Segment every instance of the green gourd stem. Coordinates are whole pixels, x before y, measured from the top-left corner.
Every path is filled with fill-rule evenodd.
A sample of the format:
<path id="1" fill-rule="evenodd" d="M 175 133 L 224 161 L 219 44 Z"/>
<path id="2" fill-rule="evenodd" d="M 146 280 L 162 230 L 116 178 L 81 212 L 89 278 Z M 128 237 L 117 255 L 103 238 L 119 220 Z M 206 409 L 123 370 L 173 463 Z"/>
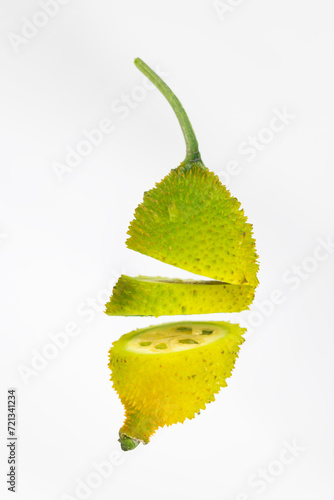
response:
<path id="1" fill-rule="evenodd" d="M 198 143 L 190 121 L 180 101 L 166 84 L 150 67 L 139 58 L 135 58 L 134 62 L 137 68 L 154 84 L 167 100 L 171 106 L 180 124 L 186 144 L 186 154 L 185 163 L 201 162 L 201 157 L 198 148 Z"/>

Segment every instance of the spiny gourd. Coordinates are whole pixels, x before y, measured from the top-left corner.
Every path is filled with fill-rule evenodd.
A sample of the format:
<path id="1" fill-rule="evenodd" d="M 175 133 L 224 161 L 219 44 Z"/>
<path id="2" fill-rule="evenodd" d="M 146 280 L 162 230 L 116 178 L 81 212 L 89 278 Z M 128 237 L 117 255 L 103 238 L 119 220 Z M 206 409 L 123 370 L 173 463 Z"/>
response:
<path id="1" fill-rule="evenodd" d="M 113 294 L 110 301 L 106 305 L 106 314 L 116 316 L 154 316 L 192 314 L 206 314 L 218 312 L 238 312 L 248 309 L 249 305 L 253 300 L 255 287 L 251 285 L 235 285 L 212 280 L 197 281 L 193 280 L 182 280 L 157 277 L 153 278 L 145 276 L 133 277 L 122 275 L 113 289 Z"/>
<path id="2" fill-rule="evenodd" d="M 134 278 L 122 275 L 114 288 L 112 297 L 106 306 L 106 313 L 112 315 L 155 315 L 195 314 L 217 312 L 236 312 L 246 309 L 253 300 L 257 279 L 258 264 L 252 230 L 239 203 L 220 182 L 218 177 L 204 166 L 199 153 L 197 141 L 188 118 L 180 102 L 165 83 L 139 58 L 134 63 L 157 87 L 169 101 L 178 119 L 185 138 L 187 151 L 185 160 L 152 189 L 145 193 L 143 203 L 138 206 L 129 228 L 128 248 L 199 275 L 209 277 L 210 281 L 186 280 L 141 276 Z M 231 375 L 243 337 L 244 329 L 226 322 L 191 322 L 187 321 L 160 325 L 134 331 L 122 336 L 110 349 L 111 380 L 125 408 L 126 418 L 120 433 L 120 440 L 123 451 L 133 449 L 141 442 L 148 443 L 151 435 L 160 427 L 190 419 L 214 399 L 220 388 L 226 386 L 226 379 Z"/>
<path id="3" fill-rule="evenodd" d="M 111 380 L 125 408 L 125 422 L 119 433 L 121 446 L 125 451 L 135 448 L 140 442 L 147 444 L 151 436 L 158 428 L 191 419 L 209 403 L 215 400 L 215 396 L 226 383 L 226 379 L 231 376 L 245 330 L 238 325 L 225 322 L 194 322 L 188 321 L 163 324 L 133 331 L 124 335 L 114 343 L 110 351 Z"/>
<path id="4" fill-rule="evenodd" d="M 220 285 L 209 282 L 205 287 L 203 282 L 187 281 L 181 286 L 182 280 L 170 280 L 165 287 L 158 278 L 147 279 L 122 277 L 114 289 L 112 297 L 106 307 L 106 313 L 110 315 L 148 315 L 157 316 L 169 314 L 183 314 L 225 312 L 236 312 L 247 308 L 254 298 L 254 291 L 258 283 L 257 277 L 258 265 L 251 225 L 246 218 L 238 200 L 232 196 L 216 175 L 203 164 L 198 148 L 198 143 L 187 115 L 179 100 L 159 76 L 140 59 L 135 59 L 135 64 L 163 94 L 171 105 L 179 121 L 186 143 L 186 159 L 153 188 L 144 194 L 144 200 L 135 211 L 135 216 L 130 224 L 126 244 L 128 248 L 198 275 L 221 281 Z M 162 299 L 161 305 L 156 303 Z M 143 303 L 139 302 L 142 295 Z"/>
<path id="5" fill-rule="evenodd" d="M 185 139 L 187 151 L 185 160 L 152 189 L 145 193 L 143 203 L 138 206 L 128 231 L 129 237 L 126 243 L 129 248 L 190 272 L 233 284 L 247 283 L 256 285 L 258 266 L 254 240 L 252 236 L 252 226 L 248 223 L 238 200 L 232 196 L 216 175 L 204 166 L 198 148 L 198 143 L 187 115 L 180 102 L 165 83 L 140 59 L 136 59 L 135 64 L 163 94 L 171 105 L 180 123 Z"/>

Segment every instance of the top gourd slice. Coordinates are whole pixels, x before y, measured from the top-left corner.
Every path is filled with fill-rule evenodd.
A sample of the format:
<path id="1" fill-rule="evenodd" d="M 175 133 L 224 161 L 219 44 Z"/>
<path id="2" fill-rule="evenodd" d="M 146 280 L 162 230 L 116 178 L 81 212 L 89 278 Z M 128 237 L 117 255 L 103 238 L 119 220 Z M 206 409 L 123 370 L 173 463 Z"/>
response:
<path id="1" fill-rule="evenodd" d="M 251 224 L 247 220 L 238 200 L 232 196 L 216 175 L 205 167 L 200 158 L 197 141 L 188 118 L 180 102 L 165 83 L 140 59 L 136 59 L 135 64 L 157 87 L 169 101 L 177 116 L 186 141 L 187 153 L 185 160 L 152 189 L 145 193 L 143 202 L 136 208 L 135 217 L 129 226 L 127 244 L 128 248 L 190 272 L 227 283 L 257 285 L 258 264 Z"/>

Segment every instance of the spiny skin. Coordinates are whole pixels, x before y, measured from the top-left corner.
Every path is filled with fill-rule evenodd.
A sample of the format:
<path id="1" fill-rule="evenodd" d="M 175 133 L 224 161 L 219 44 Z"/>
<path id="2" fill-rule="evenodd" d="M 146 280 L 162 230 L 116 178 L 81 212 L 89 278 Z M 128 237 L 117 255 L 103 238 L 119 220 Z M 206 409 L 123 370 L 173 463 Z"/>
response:
<path id="1" fill-rule="evenodd" d="M 248 223 L 238 200 L 232 196 L 216 175 L 201 164 L 182 165 L 171 171 L 156 187 L 145 193 L 143 203 L 138 206 L 128 231 L 129 237 L 126 243 L 129 248 L 190 272 L 232 284 L 247 284 L 255 286 L 258 284 L 257 276 L 258 266 L 254 240 L 252 236 L 252 225 Z"/>
<path id="2" fill-rule="evenodd" d="M 248 309 L 254 298 L 255 287 L 251 285 L 234 285 L 217 281 L 199 281 L 144 277 L 146 276 L 132 277 L 122 275 L 115 286 L 110 300 L 106 305 L 106 314 L 113 316 L 154 316 L 190 314 L 204 314 L 224 312 L 238 312 Z"/>
<path id="3" fill-rule="evenodd" d="M 240 346 L 244 340 L 242 336 L 246 330 L 237 325 L 224 322 L 179 322 L 160 325 L 134 331 L 124 335 L 114 343 L 110 351 L 111 380 L 125 408 L 126 418 L 123 426 L 120 431 L 120 441 L 124 450 L 133 449 L 139 442 L 148 443 L 150 436 L 160 427 L 193 418 L 200 410 L 204 410 L 207 403 L 213 401 L 220 388 L 226 386 L 226 379 L 231 375 Z M 163 339 L 167 332 L 174 331 L 176 345 L 185 344 L 180 347 L 186 349 L 178 352 L 174 346 L 169 352 L 157 350 L 161 343 L 142 348 L 144 353 L 129 349 L 129 343 L 136 342 L 136 336 L 148 335 L 151 340 L 157 338 L 156 343 Z M 198 345 L 187 345 L 198 341 L 211 342 Z M 217 335 L 208 340 L 210 334 Z M 147 348 L 156 352 L 146 352 Z"/>

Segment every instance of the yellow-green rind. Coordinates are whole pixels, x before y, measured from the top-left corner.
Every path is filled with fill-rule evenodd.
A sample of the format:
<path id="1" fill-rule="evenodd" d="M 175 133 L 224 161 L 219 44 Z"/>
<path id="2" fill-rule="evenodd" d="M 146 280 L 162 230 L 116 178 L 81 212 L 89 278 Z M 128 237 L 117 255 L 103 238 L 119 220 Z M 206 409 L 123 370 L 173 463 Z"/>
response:
<path id="1" fill-rule="evenodd" d="M 145 193 L 143 202 L 138 206 L 128 231 L 129 237 L 126 242 L 128 248 L 190 272 L 232 284 L 247 284 L 255 286 L 258 284 L 257 276 L 258 266 L 255 244 L 252 234 L 252 225 L 248 223 L 238 200 L 233 197 L 215 174 L 202 166 L 194 164 L 189 169 L 182 165 L 173 170 L 151 190 Z"/>
<path id="2" fill-rule="evenodd" d="M 205 410 L 206 404 L 213 401 L 220 388 L 226 386 L 226 379 L 230 377 L 237 357 L 240 346 L 244 340 L 242 336 L 245 332 L 239 325 L 226 322 L 175 322 L 134 331 L 124 335 L 114 343 L 110 351 L 110 358 L 111 380 L 125 408 L 125 422 L 120 431 L 121 442 L 127 439 L 134 444 L 131 449 L 139 442 L 148 443 L 150 437 L 159 427 L 168 426 L 186 419 L 191 419 L 201 410 Z M 131 339 L 145 330 L 157 330 L 174 326 L 178 327 L 182 326 L 194 328 L 198 325 L 204 325 L 208 327 L 217 326 L 227 331 L 224 337 L 204 346 L 199 346 L 183 351 L 153 354 L 143 354 L 129 351 L 126 346 Z"/>
<path id="3" fill-rule="evenodd" d="M 106 314 L 114 316 L 153 316 L 157 317 L 165 315 L 200 314 L 238 312 L 248 309 L 254 298 L 255 287 L 251 285 L 234 285 L 217 281 L 201 281 L 172 279 L 158 277 L 154 278 L 145 276 L 133 277 L 122 275 L 114 287 L 110 300 L 106 305 Z"/>

